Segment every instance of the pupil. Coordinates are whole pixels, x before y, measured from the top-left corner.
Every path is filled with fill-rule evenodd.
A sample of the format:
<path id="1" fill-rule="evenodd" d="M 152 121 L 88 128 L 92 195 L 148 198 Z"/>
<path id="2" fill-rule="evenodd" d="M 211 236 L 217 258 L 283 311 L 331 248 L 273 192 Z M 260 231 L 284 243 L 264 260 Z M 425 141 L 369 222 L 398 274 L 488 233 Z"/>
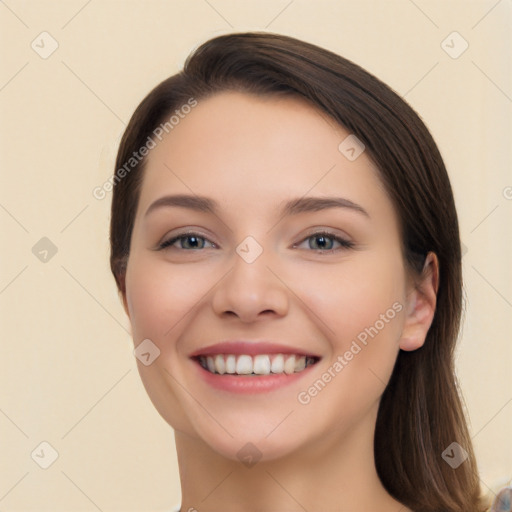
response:
<path id="1" fill-rule="evenodd" d="M 322 235 L 323 236 L 317 236 L 316 238 L 318 247 L 319 245 L 320 247 L 321 248 L 325 248 L 326 241 L 326 237 Z M 317 242 L 320 241 L 319 243 Z"/>
<path id="2" fill-rule="evenodd" d="M 196 247 L 198 246 L 198 238 L 194 236 L 189 236 L 188 238 L 190 247 L 191 246 Z M 192 243 L 189 242 L 192 241 Z"/>

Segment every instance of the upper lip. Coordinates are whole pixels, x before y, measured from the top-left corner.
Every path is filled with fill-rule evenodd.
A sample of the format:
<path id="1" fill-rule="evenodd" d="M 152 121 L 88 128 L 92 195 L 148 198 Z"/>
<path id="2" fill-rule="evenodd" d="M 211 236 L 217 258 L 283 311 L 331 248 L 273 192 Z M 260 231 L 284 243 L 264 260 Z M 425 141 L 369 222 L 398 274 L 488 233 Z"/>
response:
<path id="1" fill-rule="evenodd" d="M 271 354 L 292 354 L 320 358 L 318 355 L 313 353 L 308 350 L 294 347 L 288 345 L 264 341 L 256 341 L 235 340 L 231 341 L 225 341 L 205 346 L 191 353 L 189 357 L 194 357 L 221 354 L 246 355 Z"/>

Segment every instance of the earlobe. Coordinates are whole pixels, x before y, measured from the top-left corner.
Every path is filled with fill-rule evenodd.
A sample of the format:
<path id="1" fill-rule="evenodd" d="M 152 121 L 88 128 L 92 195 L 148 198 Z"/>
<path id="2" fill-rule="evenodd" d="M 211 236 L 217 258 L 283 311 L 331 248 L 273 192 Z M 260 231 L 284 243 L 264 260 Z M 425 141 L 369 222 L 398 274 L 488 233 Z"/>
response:
<path id="1" fill-rule="evenodd" d="M 429 252 L 426 258 L 423 270 L 418 283 L 414 287 L 408 297 L 407 302 L 405 323 L 399 343 L 400 349 L 407 351 L 413 351 L 423 346 L 429 329 L 432 323 L 435 314 L 437 294 L 439 283 L 439 265 L 437 256 L 433 252 Z"/>

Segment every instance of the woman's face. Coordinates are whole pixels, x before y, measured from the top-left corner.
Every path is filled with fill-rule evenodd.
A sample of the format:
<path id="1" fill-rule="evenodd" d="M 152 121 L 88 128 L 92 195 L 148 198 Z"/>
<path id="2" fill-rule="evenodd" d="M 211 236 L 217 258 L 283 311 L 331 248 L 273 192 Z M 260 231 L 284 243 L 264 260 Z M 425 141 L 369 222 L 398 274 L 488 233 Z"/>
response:
<path id="1" fill-rule="evenodd" d="M 237 459 L 248 453 L 268 460 L 306 450 L 345 441 L 373 432 L 379 399 L 390 376 L 399 348 L 407 304 L 408 283 L 401 252 L 398 222 L 393 206 L 378 178 L 378 171 L 359 145 L 331 119 L 300 99 L 256 96 L 227 91 L 197 103 L 149 153 L 134 225 L 127 268 L 125 306 L 130 318 L 135 346 L 146 340 L 137 363 L 143 383 L 155 407 L 170 425 L 228 458 Z"/>

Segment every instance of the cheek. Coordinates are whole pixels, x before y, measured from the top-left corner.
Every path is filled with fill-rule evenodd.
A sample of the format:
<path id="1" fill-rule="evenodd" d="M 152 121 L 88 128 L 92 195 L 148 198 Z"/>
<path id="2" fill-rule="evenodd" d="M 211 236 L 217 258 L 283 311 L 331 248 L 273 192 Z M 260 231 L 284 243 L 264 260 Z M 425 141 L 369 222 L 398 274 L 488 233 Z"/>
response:
<path id="1" fill-rule="evenodd" d="M 319 381 L 309 383 L 311 388 L 305 388 L 302 403 L 310 401 L 319 414 L 329 409 L 334 412 L 327 422 L 341 423 L 354 420 L 371 410 L 380 397 L 391 375 L 399 349 L 398 343 L 404 320 L 404 299 L 405 275 L 400 255 L 392 251 L 388 253 L 360 255 L 346 260 L 345 264 L 322 276 L 319 272 L 307 273 L 307 282 L 303 282 L 304 289 L 316 290 L 308 295 L 310 307 L 321 317 L 325 337 L 329 341 L 326 356 L 323 362 Z M 334 411 L 345 411 L 341 416 Z M 324 283 L 321 288 L 318 283 Z"/>
<path id="2" fill-rule="evenodd" d="M 326 337 L 330 340 L 333 354 L 347 349 L 347 345 L 361 333 L 364 339 L 365 329 L 376 326 L 383 338 L 397 341 L 401 329 L 404 298 L 405 278 L 402 262 L 399 254 L 375 254 L 368 252 L 346 260 L 343 264 L 331 269 L 319 269 L 301 273 L 301 285 L 304 296 L 308 299 L 310 307 L 322 321 Z"/>
<path id="3" fill-rule="evenodd" d="M 127 299 L 134 338 L 136 342 L 145 338 L 149 338 L 159 346 L 160 350 L 167 351 L 176 348 L 163 341 L 176 337 L 180 330 L 180 324 L 199 302 L 201 297 L 207 292 L 208 279 L 203 279 L 195 273 L 179 268 L 172 269 L 168 263 L 133 254 L 128 263 L 126 282 Z"/>
<path id="4" fill-rule="evenodd" d="M 180 387 L 172 377 L 175 373 L 175 365 L 180 356 L 178 343 L 175 341 L 186 326 L 187 317 L 205 292 L 199 285 L 202 281 L 179 269 L 173 272 L 169 270 L 169 265 L 164 262 L 157 262 L 153 259 L 133 251 L 128 262 L 126 277 L 126 293 L 134 344 L 135 346 L 149 338 L 160 350 L 159 356 L 150 364 L 146 366 L 137 360 L 137 365 L 141 380 L 149 397 L 156 409 L 169 425 L 178 430 L 190 431 L 190 423 L 183 405 L 187 401 L 180 394 Z"/>

